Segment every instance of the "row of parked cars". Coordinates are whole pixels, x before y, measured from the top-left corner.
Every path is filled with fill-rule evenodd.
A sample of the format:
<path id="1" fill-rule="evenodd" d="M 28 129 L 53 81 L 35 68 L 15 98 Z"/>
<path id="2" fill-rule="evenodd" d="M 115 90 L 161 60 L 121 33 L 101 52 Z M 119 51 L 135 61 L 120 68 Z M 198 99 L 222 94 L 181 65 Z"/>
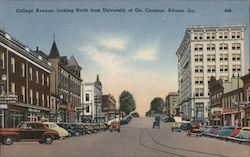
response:
<path id="1" fill-rule="evenodd" d="M 242 127 L 230 126 L 226 126 L 206 125 L 201 125 L 198 123 L 196 123 L 188 121 L 187 121 L 180 122 L 176 122 L 172 123 L 171 132 L 176 131 L 181 132 L 181 130 L 186 131 L 190 134 L 191 133 L 196 133 L 196 135 L 200 135 L 208 137 L 212 137 L 229 141 L 235 141 L 239 143 L 245 142 L 246 143 L 250 143 L 250 127 Z"/>
<path id="2" fill-rule="evenodd" d="M 54 141 L 52 140 L 62 139 L 66 137 L 74 136 L 78 136 L 88 134 L 95 133 L 107 130 L 113 127 L 113 126 L 110 127 L 104 123 L 66 123 L 60 122 L 62 123 L 44 122 L 39 122 L 35 121 L 37 122 L 21 122 L 18 126 L 17 128 L 0 128 L 0 142 L 7 145 L 11 145 L 15 140 L 16 142 L 23 141 L 37 141 L 42 144 L 44 143 L 46 144 L 50 144 Z"/>
<path id="3" fill-rule="evenodd" d="M 235 141 L 239 143 L 245 142 L 246 143 L 250 143 L 250 127 L 244 127 L 226 126 L 202 126 L 201 128 L 203 137 L 204 136 L 211 137 L 213 137 L 218 139 L 222 139 L 228 141 Z"/>

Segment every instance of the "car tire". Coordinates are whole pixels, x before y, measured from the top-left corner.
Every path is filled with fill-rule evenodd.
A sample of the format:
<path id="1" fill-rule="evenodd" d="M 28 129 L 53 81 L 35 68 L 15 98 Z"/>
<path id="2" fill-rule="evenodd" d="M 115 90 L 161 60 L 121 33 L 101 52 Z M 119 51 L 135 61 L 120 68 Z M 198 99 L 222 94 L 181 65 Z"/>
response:
<path id="1" fill-rule="evenodd" d="M 51 144 L 53 142 L 53 138 L 50 136 L 45 136 L 44 141 L 45 144 Z"/>
<path id="2" fill-rule="evenodd" d="M 120 128 L 119 127 L 118 132 L 120 132 Z"/>
<path id="3" fill-rule="evenodd" d="M 3 144 L 8 145 L 9 145 L 13 144 L 14 140 L 15 139 L 11 136 L 5 136 L 3 140 Z"/>

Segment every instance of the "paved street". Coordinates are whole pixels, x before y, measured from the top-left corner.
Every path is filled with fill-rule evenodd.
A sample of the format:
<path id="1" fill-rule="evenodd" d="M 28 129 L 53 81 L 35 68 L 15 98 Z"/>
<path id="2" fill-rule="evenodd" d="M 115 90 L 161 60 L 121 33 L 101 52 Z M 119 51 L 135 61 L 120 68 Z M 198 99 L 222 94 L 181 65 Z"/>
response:
<path id="1" fill-rule="evenodd" d="M 185 133 L 171 132 L 170 129 L 170 124 L 161 122 L 161 129 L 152 129 L 153 118 L 134 118 L 128 125 L 123 127 L 120 133 L 116 132 L 111 133 L 108 131 L 100 133 L 77 137 L 68 138 L 63 140 L 54 141 L 51 145 L 39 144 L 36 142 L 27 142 L 15 143 L 9 146 L 4 145 L 0 145 L 0 157 L 73 157 L 98 156 L 102 157 L 104 156 L 109 157 L 126 156 L 133 157 L 133 156 L 144 157 L 193 157 L 250 157 L 250 146 L 204 137 L 187 137 Z"/>

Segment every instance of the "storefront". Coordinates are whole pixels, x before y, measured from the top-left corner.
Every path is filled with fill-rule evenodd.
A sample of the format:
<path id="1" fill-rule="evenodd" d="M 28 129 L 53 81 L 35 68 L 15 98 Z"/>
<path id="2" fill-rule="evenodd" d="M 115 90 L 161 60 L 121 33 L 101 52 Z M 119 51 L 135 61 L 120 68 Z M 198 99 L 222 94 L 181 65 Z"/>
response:
<path id="1" fill-rule="evenodd" d="M 245 108 L 245 120 L 243 125 L 246 126 L 250 126 L 250 106 L 249 106 Z"/>
<path id="2" fill-rule="evenodd" d="M 238 110 L 236 109 L 224 109 L 223 112 L 224 126 L 238 126 Z M 241 108 L 240 113 L 240 124 L 243 125 L 244 116 L 244 112 Z"/>

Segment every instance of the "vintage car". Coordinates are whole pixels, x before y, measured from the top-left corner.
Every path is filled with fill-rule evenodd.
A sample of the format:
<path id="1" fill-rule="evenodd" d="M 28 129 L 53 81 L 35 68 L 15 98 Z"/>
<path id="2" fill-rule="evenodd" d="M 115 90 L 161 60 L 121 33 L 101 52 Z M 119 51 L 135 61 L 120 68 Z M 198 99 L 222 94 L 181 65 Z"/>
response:
<path id="1" fill-rule="evenodd" d="M 174 131 L 176 131 L 181 132 L 181 128 L 179 127 L 181 127 L 181 123 L 177 122 L 173 122 L 171 128 L 172 133 Z"/>
<path id="2" fill-rule="evenodd" d="M 187 129 L 187 136 L 191 137 L 189 136 L 194 135 L 197 137 L 201 137 L 202 133 L 201 135 L 200 124 L 198 123 L 189 123 Z"/>
<path id="3" fill-rule="evenodd" d="M 44 122 L 45 126 L 50 129 L 57 131 L 59 135 L 60 139 L 64 139 L 64 138 L 69 136 L 69 133 L 63 128 L 58 126 L 56 123 L 52 122 Z"/>
<path id="4" fill-rule="evenodd" d="M 15 141 L 37 141 L 42 144 L 43 143 L 48 144 L 50 144 L 54 141 L 53 140 L 59 139 L 59 135 L 58 132 L 55 131 L 46 127 L 44 123 L 40 122 L 23 122 L 19 124 L 17 128 L 0 128 L 0 142 L 4 143 L 2 144 L 10 145 Z"/>
<path id="5" fill-rule="evenodd" d="M 113 121 L 110 126 L 110 132 L 115 131 L 121 132 L 120 131 L 120 122 L 118 121 Z"/>

